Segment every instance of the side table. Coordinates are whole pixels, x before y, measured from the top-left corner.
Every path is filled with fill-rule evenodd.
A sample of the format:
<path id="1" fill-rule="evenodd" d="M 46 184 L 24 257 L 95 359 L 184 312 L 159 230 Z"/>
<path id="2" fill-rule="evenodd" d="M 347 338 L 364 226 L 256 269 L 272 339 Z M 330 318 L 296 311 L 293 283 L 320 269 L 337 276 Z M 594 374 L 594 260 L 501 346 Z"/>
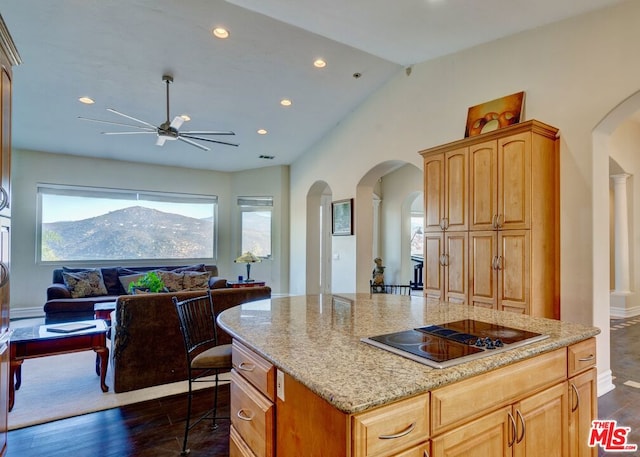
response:
<path id="1" fill-rule="evenodd" d="M 264 282 L 266 281 L 227 281 L 227 287 L 236 288 L 258 287 L 264 287 L 266 283 Z"/>

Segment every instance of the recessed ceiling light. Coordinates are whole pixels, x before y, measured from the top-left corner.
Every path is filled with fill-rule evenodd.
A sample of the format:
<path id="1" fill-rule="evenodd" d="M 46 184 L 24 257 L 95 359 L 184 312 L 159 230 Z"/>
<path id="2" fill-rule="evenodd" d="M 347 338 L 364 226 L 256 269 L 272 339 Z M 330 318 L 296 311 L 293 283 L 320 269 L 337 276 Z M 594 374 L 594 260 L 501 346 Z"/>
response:
<path id="1" fill-rule="evenodd" d="M 281 105 L 283 106 L 287 106 L 287 107 L 292 105 L 292 101 L 289 99 L 282 99 L 280 102 Z"/>
<path id="2" fill-rule="evenodd" d="M 225 39 L 229 37 L 229 31 L 226 29 L 222 27 L 215 27 L 212 32 L 214 36 L 221 39 Z"/>
<path id="3" fill-rule="evenodd" d="M 324 68 L 326 65 L 326 61 L 320 58 L 319 58 L 314 61 L 313 65 L 318 68 Z"/>
<path id="4" fill-rule="evenodd" d="M 189 121 L 191 120 L 190 116 L 186 115 L 187 114 L 183 114 L 179 116 L 185 121 Z"/>
<path id="5" fill-rule="evenodd" d="M 78 99 L 81 103 L 88 104 L 93 104 L 95 103 L 94 100 L 89 97 L 81 97 Z"/>
<path id="6" fill-rule="evenodd" d="M 257 130 L 257 133 L 261 135 L 265 135 L 269 132 L 265 129 L 261 129 L 263 128 Z"/>

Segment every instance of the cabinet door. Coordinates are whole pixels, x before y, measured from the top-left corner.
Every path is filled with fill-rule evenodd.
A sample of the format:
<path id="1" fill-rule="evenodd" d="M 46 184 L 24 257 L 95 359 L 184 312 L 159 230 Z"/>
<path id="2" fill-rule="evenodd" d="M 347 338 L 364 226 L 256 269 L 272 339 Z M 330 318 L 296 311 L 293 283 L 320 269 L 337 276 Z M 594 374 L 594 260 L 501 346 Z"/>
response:
<path id="1" fill-rule="evenodd" d="M 424 161 L 424 177 L 425 181 L 424 186 L 425 191 L 424 194 L 425 212 L 424 216 L 425 232 L 440 232 L 442 229 L 442 222 L 445 216 L 444 207 L 445 203 L 444 192 L 444 171 L 445 167 L 444 160 L 444 154 L 437 154 L 426 157 Z"/>
<path id="2" fill-rule="evenodd" d="M 498 172 L 498 226 L 502 229 L 530 229 L 530 198 L 531 176 L 531 132 L 526 132 L 498 139 L 497 150 Z"/>
<path id="3" fill-rule="evenodd" d="M 474 145 L 469 148 L 470 188 L 470 214 L 469 218 L 470 230 L 489 230 L 496 229 L 496 222 L 498 211 L 498 178 L 497 145 L 496 140 Z"/>
<path id="4" fill-rule="evenodd" d="M 423 286 L 423 294 L 429 297 L 439 299 L 443 299 L 444 282 L 444 268 L 443 264 L 444 244 L 444 235 L 440 232 L 436 233 L 432 232 L 424 234 L 424 250 L 425 254 L 423 267 L 424 271 Z"/>
<path id="5" fill-rule="evenodd" d="M 567 440 L 568 432 L 568 406 L 567 383 L 563 382 L 532 396 L 528 397 L 514 405 L 514 410 L 513 414 L 516 421 L 516 439 L 514 445 L 514 457 L 562 457 L 568 455 L 568 444 Z"/>
<path id="6" fill-rule="evenodd" d="M 496 260 L 496 268 L 498 272 L 498 309 L 525 314 L 529 314 L 530 277 L 529 256 L 530 231 L 526 230 L 498 231 L 498 256 Z"/>
<path id="7" fill-rule="evenodd" d="M 445 186 L 444 221 L 443 228 L 449 231 L 463 231 L 468 229 L 468 148 L 464 148 L 446 153 L 444 171 Z"/>
<path id="8" fill-rule="evenodd" d="M 444 265 L 444 299 L 450 302 L 467 303 L 468 299 L 468 232 L 457 232 L 447 232 L 445 236 L 445 252 L 443 257 Z"/>
<path id="9" fill-rule="evenodd" d="M 511 440 L 513 427 L 509 419 L 511 407 L 504 407 L 458 428 L 432 439 L 432 457 L 452 457 L 481 456 L 504 457 L 511 456 L 512 449 L 508 446 Z"/>
<path id="10" fill-rule="evenodd" d="M 10 269 L 10 219 L 5 217 L 0 216 L 0 336 L 4 335 L 9 330 L 10 294 L 10 283 L 9 279 Z"/>
<path id="11" fill-rule="evenodd" d="M 469 303 L 474 306 L 478 306 L 493 309 L 497 309 L 497 276 L 495 268 L 497 257 L 497 233 L 492 231 L 469 232 Z"/>
<path id="12" fill-rule="evenodd" d="M 597 418 L 597 369 L 593 368 L 588 371 L 569 379 L 568 387 L 569 405 L 569 457 L 595 457 L 599 454 L 597 446 L 589 448 L 588 443 L 591 425 L 591 421 Z"/>

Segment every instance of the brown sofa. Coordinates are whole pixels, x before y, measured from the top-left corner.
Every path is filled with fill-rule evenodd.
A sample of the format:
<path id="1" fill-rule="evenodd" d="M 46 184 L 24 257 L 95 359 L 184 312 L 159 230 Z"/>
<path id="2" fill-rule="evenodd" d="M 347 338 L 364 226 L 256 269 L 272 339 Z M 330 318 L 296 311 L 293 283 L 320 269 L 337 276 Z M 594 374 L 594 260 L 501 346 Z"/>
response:
<path id="1" fill-rule="evenodd" d="M 226 280 L 218 277 L 218 269 L 216 265 L 197 264 L 186 266 L 160 266 L 126 267 L 117 266 L 100 268 L 107 294 L 74 298 L 65 284 L 63 277 L 63 271 L 76 272 L 84 270 L 87 268 L 59 268 L 53 270 L 52 284 L 47 287 L 47 300 L 44 306 L 46 324 L 93 318 L 94 308 L 95 303 L 114 302 L 118 296 L 127 294 L 118 278 L 135 273 L 142 273 L 152 270 L 158 270 L 173 271 L 177 270 L 203 272 L 208 271 L 210 275 L 209 284 L 210 288 L 226 287 Z"/>
<path id="2" fill-rule="evenodd" d="M 123 392 L 187 379 L 187 365 L 184 346 L 177 315 L 172 299 L 173 295 L 181 299 L 203 295 L 204 290 L 172 293 L 125 295 L 117 297 L 116 310 L 112 313 L 111 346 L 109 371 L 114 392 Z M 250 288 L 219 288 L 210 290 L 216 314 L 235 305 L 271 297 L 271 287 L 252 287 Z M 230 343 L 231 337 L 218 328 L 219 344 Z"/>

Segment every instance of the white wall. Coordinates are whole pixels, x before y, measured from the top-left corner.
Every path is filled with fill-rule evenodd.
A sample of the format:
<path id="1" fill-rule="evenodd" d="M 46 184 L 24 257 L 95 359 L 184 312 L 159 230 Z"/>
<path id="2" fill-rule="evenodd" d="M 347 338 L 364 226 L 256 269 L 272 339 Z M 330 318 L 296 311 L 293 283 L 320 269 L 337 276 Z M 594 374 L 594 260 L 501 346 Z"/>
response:
<path id="1" fill-rule="evenodd" d="M 229 173 L 142 164 L 109 160 L 99 160 L 66 155 L 18 150 L 13 150 L 12 162 L 11 313 L 13 317 L 42 314 L 42 308 L 46 300 L 46 288 L 51 282 L 53 266 L 37 264 L 36 259 L 36 187 L 38 183 L 49 183 L 158 191 L 210 194 L 219 196 L 218 216 L 219 223 L 217 264 L 222 277 L 233 278 L 241 274 L 240 267 L 231 261 L 237 257 L 235 231 L 239 227 L 231 222 L 238 220 L 235 196 L 242 195 L 274 195 L 274 233 L 278 235 L 274 248 L 277 253 L 274 260 L 254 267 L 255 277 L 262 279 L 263 275 L 275 292 L 288 291 L 288 243 L 281 240 L 288 237 L 288 167 L 271 167 L 249 172 Z M 261 179 L 254 179 L 259 172 Z"/>
<path id="2" fill-rule="evenodd" d="M 414 66 L 410 77 L 402 71 L 291 167 L 291 236 L 292 252 L 304 252 L 304 196 L 312 183 L 319 179 L 326 181 L 333 191 L 334 199 L 355 197 L 357 183 L 375 164 L 394 159 L 403 160 L 422 167 L 416 151 L 463 138 L 467 107 L 523 90 L 526 92 L 524 119 L 537 119 L 560 128 L 561 184 L 561 311 L 564 320 L 588 324 L 599 322 L 607 326 L 606 314 L 594 313 L 594 307 L 608 307 L 608 299 L 602 292 L 608 290 L 608 275 L 594 273 L 594 261 L 608 268 L 608 231 L 607 217 L 602 227 L 594 218 L 593 203 L 607 215 L 608 195 L 607 176 L 595 179 L 601 173 L 607 174 L 606 158 L 598 160 L 594 169 L 593 130 L 610 110 L 640 89 L 640 61 L 637 57 L 637 45 L 640 41 L 640 2 L 629 1 L 604 10 L 543 27 Z M 304 259 L 296 255 L 291 260 L 291 288 L 303 283 Z M 603 331 L 606 345 L 599 339 L 599 370 L 606 371 L 609 366 L 608 333 Z M 341 248 L 355 257 L 355 237 L 350 237 Z M 607 244 L 598 249 L 594 259 L 595 242 Z M 351 279 L 350 290 L 356 290 L 356 282 Z M 604 288 L 596 282 L 605 280 Z"/>

